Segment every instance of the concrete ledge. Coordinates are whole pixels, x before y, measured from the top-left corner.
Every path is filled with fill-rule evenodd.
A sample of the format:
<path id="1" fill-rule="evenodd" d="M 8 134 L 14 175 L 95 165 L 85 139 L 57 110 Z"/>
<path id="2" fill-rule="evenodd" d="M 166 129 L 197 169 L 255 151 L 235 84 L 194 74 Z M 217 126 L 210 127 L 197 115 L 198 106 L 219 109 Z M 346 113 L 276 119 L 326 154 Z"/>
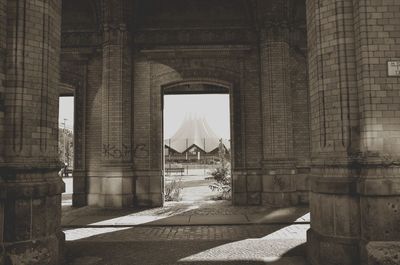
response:
<path id="1" fill-rule="evenodd" d="M 368 258 L 368 265 L 396 265 L 400 264 L 400 241 L 393 241 L 391 242 L 369 242 L 366 247 L 367 254 Z"/>
<path id="2" fill-rule="evenodd" d="M 62 194 L 65 189 L 65 185 L 61 178 L 55 176 L 53 179 L 45 181 L 35 182 L 12 182 L 12 181 L 5 183 L 0 183 L 0 199 L 25 198 L 37 198 L 49 196 Z"/>
<path id="3" fill-rule="evenodd" d="M 336 177 L 317 177 L 312 183 L 312 191 L 316 193 L 337 194 L 357 194 L 357 186 L 358 178 Z"/>
<path id="4" fill-rule="evenodd" d="M 358 193 L 363 195 L 374 196 L 387 196 L 400 195 L 400 178 L 396 177 L 397 178 L 383 178 L 371 179 L 367 178 L 365 179 L 361 179 L 361 180 L 358 186 Z"/>

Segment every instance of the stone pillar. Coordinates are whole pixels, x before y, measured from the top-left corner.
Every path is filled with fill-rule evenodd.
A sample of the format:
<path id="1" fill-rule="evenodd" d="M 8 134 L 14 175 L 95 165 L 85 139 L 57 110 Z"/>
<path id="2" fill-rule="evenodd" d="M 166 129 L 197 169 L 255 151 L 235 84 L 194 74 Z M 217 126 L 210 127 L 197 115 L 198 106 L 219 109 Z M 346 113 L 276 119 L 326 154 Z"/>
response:
<path id="1" fill-rule="evenodd" d="M 296 187 L 294 178 L 296 173 L 293 157 L 293 138 L 291 98 L 291 86 L 288 63 L 289 63 L 289 29 L 287 24 L 288 16 L 288 1 L 259 1 L 259 7 L 260 17 L 262 17 L 260 24 L 260 53 L 261 75 L 261 91 L 263 130 L 263 156 L 262 167 L 263 171 L 262 182 L 262 203 L 267 205 L 280 206 L 292 205 L 297 203 L 295 191 Z"/>
<path id="2" fill-rule="evenodd" d="M 6 14 L 7 10 L 6 0 L 0 0 L 0 26 L 1 24 L 0 33 L 0 163 L 4 162 L 4 131 L 5 103 L 4 105 L 6 74 L 6 54 L 7 42 L 6 38 L 7 30 L 6 32 L 7 18 Z"/>
<path id="3" fill-rule="evenodd" d="M 87 190 L 88 192 L 86 165 L 86 113 L 87 109 L 86 102 L 87 83 L 88 69 L 88 58 L 80 58 L 80 60 L 74 63 L 74 67 L 81 75 L 77 74 L 75 79 L 74 104 L 74 159 L 73 182 L 73 196 L 72 201 L 74 207 L 81 207 L 87 205 Z M 79 67 L 75 65 L 79 63 Z"/>
<path id="4" fill-rule="evenodd" d="M 60 264 L 60 250 L 63 243 L 63 234 L 60 229 L 61 211 L 61 195 L 65 186 L 57 173 L 60 168 L 57 161 L 58 152 L 58 97 L 61 12 L 61 1 L 57 0 L 40 1 L 8 0 L 5 9 L 5 0 L 0 0 L 0 54 L 4 56 L 4 47 L 7 60 L 6 74 L 3 65 L 0 69 L 0 79 L 6 77 L 6 82 L 0 82 L 0 89 L 4 91 L 4 126 L 5 130 L 0 139 L 4 145 L 3 159 L 0 163 L 0 235 L 1 249 L 0 264 Z M 7 29 L 6 46 L 4 46 L 4 29 Z M 4 21 L 4 10 L 7 17 L 7 25 Z"/>
<path id="5" fill-rule="evenodd" d="M 310 197 L 311 227 L 308 233 L 309 257 L 311 264 L 359 264 L 359 255 L 360 211 L 356 186 L 358 179 L 358 170 L 353 158 L 354 154 L 358 152 L 359 132 L 357 89 L 355 70 L 355 55 L 352 1 L 307 0 L 309 69 L 311 116 L 312 157 L 312 191 Z"/>
<path id="6" fill-rule="evenodd" d="M 122 0 L 109 0 L 104 2 L 103 11 L 104 16 L 103 27 L 103 52 L 102 91 L 102 163 L 101 172 L 97 172 L 97 178 L 90 178 L 90 186 L 98 188 L 97 193 L 91 193 L 87 196 L 89 205 L 95 205 L 105 207 L 129 207 L 133 205 L 133 192 L 132 143 L 131 115 L 132 111 L 132 58 L 129 45 L 130 33 L 127 15 L 128 11 L 128 1 Z"/>
<path id="7" fill-rule="evenodd" d="M 359 181 L 357 189 L 360 197 L 360 240 L 361 264 L 396 264 L 400 263 L 398 248 L 400 241 L 400 92 L 400 73 L 390 73 L 389 64 L 393 61 L 400 63 L 400 20 L 398 15 L 400 11 L 400 1 L 380 1 L 367 0 L 365 1 L 354 1 L 356 58 L 358 97 L 360 117 L 360 151 L 357 156 L 361 168 Z M 387 254 L 379 255 L 381 260 L 370 260 L 368 257 L 384 249 Z"/>
<path id="8" fill-rule="evenodd" d="M 398 143 L 400 123 L 400 114 L 397 110 L 400 102 L 400 95 L 395 88 L 400 79 L 387 77 L 387 61 L 400 58 L 400 48 L 393 44 L 399 41 L 397 28 L 399 24 L 398 20 L 391 21 L 383 18 L 390 16 L 394 17 L 400 6 L 389 1 L 385 6 L 373 0 L 361 1 L 353 1 L 307 0 L 310 93 L 312 120 L 312 166 L 313 182 L 310 202 L 311 220 L 311 228 L 308 233 L 309 257 L 310 264 L 368 264 L 365 245 L 372 241 L 398 241 L 400 237 L 400 215 L 396 212 L 399 206 L 399 167 L 397 161 L 399 147 Z M 370 250 L 376 245 L 370 244 Z"/>

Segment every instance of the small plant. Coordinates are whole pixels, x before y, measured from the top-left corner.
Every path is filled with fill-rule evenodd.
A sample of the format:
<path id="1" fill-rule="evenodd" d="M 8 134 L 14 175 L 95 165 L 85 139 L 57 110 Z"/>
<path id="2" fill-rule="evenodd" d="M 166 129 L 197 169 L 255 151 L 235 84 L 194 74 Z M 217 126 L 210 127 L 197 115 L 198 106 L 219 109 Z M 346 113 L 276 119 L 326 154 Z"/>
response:
<path id="1" fill-rule="evenodd" d="M 170 182 L 165 184 L 165 201 L 180 201 L 182 196 L 181 192 L 182 192 L 183 189 L 181 183 L 182 185 L 182 183 L 181 179 L 177 180 L 175 179 Z"/>
<path id="2" fill-rule="evenodd" d="M 210 173 L 216 181 L 208 186 L 213 191 L 219 192 L 220 193 L 217 197 L 217 199 L 228 200 L 231 198 L 231 183 L 230 168 L 230 164 L 223 161 L 219 163 L 217 167 Z"/>

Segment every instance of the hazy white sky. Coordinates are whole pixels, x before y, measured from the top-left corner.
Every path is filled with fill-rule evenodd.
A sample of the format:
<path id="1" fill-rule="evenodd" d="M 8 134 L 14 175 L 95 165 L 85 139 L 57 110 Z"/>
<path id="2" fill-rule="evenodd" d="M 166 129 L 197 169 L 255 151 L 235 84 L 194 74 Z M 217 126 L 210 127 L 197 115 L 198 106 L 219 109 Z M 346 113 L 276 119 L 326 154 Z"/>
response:
<path id="1" fill-rule="evenodd" d="M 171 137 L 179 128 L 183 121 L 188 115 L 192 115 L 194 117 L 205 118 L 208 122 L 210 126 L 219 137 L 226 139 L 230 139 L 229 99 L 229 95 L 221 95 L 168 95 L 164 96 L 164 138 L 167 139 Z"/>
<path id="2" fill-rule="evenodd" d="M 65 118 L 66 120 L 66 126 L 68 129 L 72 129 L 73 127 L 73 118 L 74 102 L 74 97 L 60 97 L 59 106 L 59 124 L 63 123 Z"/>
<path id="3" fill-rule="evenodd" d="M 185 117 L 191 115 L 194 117 L 205 118 L 208 122 L 210 126 L 219 137 L 226 139 L 230 139 L 229 111 L 229 95 L 166 95 L 164 98 L 164 138 L 167 139 L 171 137 L 179 128 Z M 74 101 L 73 97 L 60 97 L 60 104 L 59 119 L 60 125 L 66 117 L 67 128 L 72 129 L 73 127 L 73 117 Z"/>

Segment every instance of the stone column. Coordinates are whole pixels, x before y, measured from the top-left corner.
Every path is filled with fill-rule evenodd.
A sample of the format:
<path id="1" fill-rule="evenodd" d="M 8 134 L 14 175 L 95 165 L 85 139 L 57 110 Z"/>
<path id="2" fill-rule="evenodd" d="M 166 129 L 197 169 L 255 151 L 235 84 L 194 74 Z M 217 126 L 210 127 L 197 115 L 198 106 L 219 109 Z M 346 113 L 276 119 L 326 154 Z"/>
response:
<path id="1" fill-rule="evenodd" d="M 6 10 L 4 0 L 0 4 L 0 49 L 6 53 L 7 63 L 5 77 L 7 82 L 0 82 L 0 86 L 4 93 L 4 133 L 0 139 L 4 144 L 3 161 L 0 162 L 0 234 L 1 250 L 0 263 L 15 264 L 60 264 L 60 248 L 64 239 L 60 229 L 61 211 L 61 194 L 65 187 L 57 173 L 60 168 L 57 162 L 58 128 L 58 95 L 61 12 L 61 0 L 38 1 L 18 0 L 8 0 Z M 4 44 L 4 29 L 7 29 L 6 46 Z M 2 67 L 0 78 L 4 78 L 4 67 Z M 7 17 L 7 25 L 4 21 L 4 10 Z"/>
<path id="2" fill-rule="evenodd" d="M 75 79 L 74 108 L 74 159 L 73 182 L 73 196 L 72 201 L 74 207 L 81 207 L 87 205 L 87 193 L 88 189 L 87 184 L 86 159 L 86 113 L 87 109 L 86 102 L 86 93 L 88 88 L 87 83 L 88 73 L 88 64 L 89 58 L 84 58 L 87 56 L 82 56 L 82 58 L 73 64 L 75 68 L 81 75 L 77 74 Z M 79 67 L 74 64 L 78 63 Z"/>
<path id="3" fill-rule="evenodd" d="M 399 21 L 386 20 L 385 17 L 395 17 L 400 5 L 389 2 L 385 4 L 370 0 L 364 1 L 353 1 L 307 0 L 310 92 L 312 115 L 312 164 L 313 182 L 310 206 L 311 214 L 311 228 L 308 233 L 309 249 L 309 259 L 312 264 L 369 264 L 366 244 L 372 244 L 369 249 L 372 253 L 382 247 L 381 243 L 377 248 L 373 241 L 400 241 L 400 216 L 397 212 L 399 199 L 399 167 L 398 163 L 400 116 L 398 110 L 400 95 L 394 87 L 398 84 L 399 78 L 387 76 L 387 61 L 400 58 L 400 48 L 393 44 L 399 41 L 398 33 Z"/>
<path id="4" fill-rule="evenodd" d="M 360 166 L 360 177 L 357 189 L 360 197 L 360 240 L 361 264 L 398 264 L 400 260 L 399 254 L 400 238 L 400 91 L 400 74 L 389 71 L 389 64 L 393 61 L 400 63 L 400 22 L 399 18 L 400 6 L 400 1 L 385 1 L 380 3 L 372 0 L 353 1 L 355 32 L 356 62 L 359 110 L 360 114 L 360 151 L 357 155 L 357 159 Z"/>
<path id="5" fill-rule="evenodd" d="M 293 138 L 291 96 L 291 86 L 288 63 L 289 63 L 289 29 L 287 24 L 288 16 L 288 1 L 259 1 L 260 23 L 260 53 L 261 75 L 261 92 L 263 127 L 263 157 L 262 166 L 263 170 L 262 183 L 262 203 L 267 205 L 280 206 L 291 205 L 297 203 L 295 193 L 296 189 L 294 179 L 296 173 L 293 158 Z"/>
<path id="6" fill-rule="evenodd" d="M 106 207 L 130 207 L 133 203 L 133 185 L 132 158 L 132 148 L 131 144 L 132 132 L 131 126 L 132 90 L 132 58 L 129 45 L 130 36 L 128 18 L 128 1 L 122 0 L 109 0 L 104 1 L 103 12 L 104 17 L 103 26 L 103 50 L 102 95 L 102 163 L 101 172 L 97 172 L 97 178 L 90 178 L 89 186 L 98 187 L 98 192 L 89 194 L 88 201 L 89 205 L 96 205 Z"/>
<path id="7" fill-rule="evenodd" d="M 4 102 L 5 92 L 6 68 L 6 54 L 7 42 L 6 38 L 7 30 L 6 32 L 7 18 L 6 14 L 7 10 L 7 0 L 0 0 L 0 26 L 1 24 L 0 33 L 0 163 L 4 162 L 4 124 L 5 106 Z"/>
<path id="8" fill-rule="evenodd" d="M 312 191 L 310 197 L 311 227 L 308 233 L 309 257 L 311 264 L 359 264 L 359 247 L 360 219 L 359 198 L 356 190 L 358 178 L 358 168 L 354 158 L 359 149 L 359 124 L 357 94 L 357 86 L 355 72 L 355 55 L 352 1 L 307 0 L 309 69 L 311 116 L 312 160 Z"/>

